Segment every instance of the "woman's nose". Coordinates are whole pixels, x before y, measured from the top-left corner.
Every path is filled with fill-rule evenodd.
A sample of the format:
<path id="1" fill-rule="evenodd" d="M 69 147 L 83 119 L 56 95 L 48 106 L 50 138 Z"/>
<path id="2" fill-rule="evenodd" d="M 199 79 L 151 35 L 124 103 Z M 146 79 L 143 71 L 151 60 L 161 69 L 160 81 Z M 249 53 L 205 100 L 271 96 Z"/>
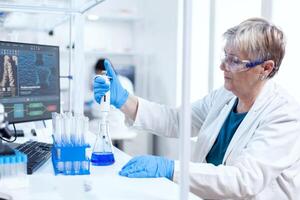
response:
<path id="1" fill-rule="evenodd" d="M 228 68 L 228 67 L 224 61 L 222 63 L 221 61 L 220 68 L 222 71 L 228 71 L 226 72 L 230 71 Z"/>
<path id="2" fill-rule="evenodd" d="M 222 71 L 225 71 L 226 69 L 225 63 L 223 62 L 221 62 L 220 66 L 219 66 Z"/>

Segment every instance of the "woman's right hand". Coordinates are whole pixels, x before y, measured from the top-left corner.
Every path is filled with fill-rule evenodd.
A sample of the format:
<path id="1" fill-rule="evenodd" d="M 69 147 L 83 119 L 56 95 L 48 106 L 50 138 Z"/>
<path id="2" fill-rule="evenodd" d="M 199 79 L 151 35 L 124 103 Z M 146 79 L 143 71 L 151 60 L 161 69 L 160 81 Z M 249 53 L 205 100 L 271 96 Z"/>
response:
<path id="1" fill-rule="evenodd" d="M 99 76 L 94 79 L 94 97 L 97 102 L 100 103 L 101 99 L 105 94 L 106 92 L 110 90 L 110 101 L 111 105 L 113 105 L 118 109 L 122 107 L 127 100 L 129 95 L 127 90 L 123 88 L 109 60 L 105 59 L 104 64 L 107 74 L 110 78 L 110 84 L 106 83 L 105 79 L 103 77 Z"/>

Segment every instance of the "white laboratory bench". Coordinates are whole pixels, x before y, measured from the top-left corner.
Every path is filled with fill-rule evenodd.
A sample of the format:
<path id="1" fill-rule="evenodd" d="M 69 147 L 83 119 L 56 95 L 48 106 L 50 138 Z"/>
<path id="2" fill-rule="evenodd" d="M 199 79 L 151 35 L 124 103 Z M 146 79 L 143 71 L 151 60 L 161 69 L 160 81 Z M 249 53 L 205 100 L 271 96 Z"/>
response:
<path id="1" fill-rule="evenodd" d="M 14 200 L 94 200 L 111 200 L 120 199 L 124 200 L 128 199 L 133 200 L 153 200 L 157 199 L 162 200 L 174 200 L 179 199 L 179 185 L 165 178 L 130 178 L 119 176 L 118 173 L 122 166 L 131 158 L 127 154 L 115 148 L 114 153 L 116 162 L 110 166 L 91 166 L 90 170 L 91 174 L 89 175 L 68 176 L 60 175 L 55 176 L 52 165 L 51 159 L 32 175 L 28 175 L 29 185 L 23 188 L 6 190 L 4 192 L 0 187 L 0 192 L 6 193 L 12 196 Z M 190 193 L 189 199 L 201 199 L 191 193 Z"/>

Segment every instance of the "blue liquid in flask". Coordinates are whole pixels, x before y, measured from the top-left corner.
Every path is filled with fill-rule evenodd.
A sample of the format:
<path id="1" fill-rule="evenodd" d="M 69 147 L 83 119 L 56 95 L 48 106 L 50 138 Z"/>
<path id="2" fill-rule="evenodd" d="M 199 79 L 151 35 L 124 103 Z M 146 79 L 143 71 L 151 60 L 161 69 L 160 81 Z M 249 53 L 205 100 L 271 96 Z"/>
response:
<path id="1" fill-rule="evenodd" d="M 92 165 L 99 166 L 105 166 L 113 164 L 115 161 L 114 156 L 112 152 L 93 152 L 91 158 Z"/>

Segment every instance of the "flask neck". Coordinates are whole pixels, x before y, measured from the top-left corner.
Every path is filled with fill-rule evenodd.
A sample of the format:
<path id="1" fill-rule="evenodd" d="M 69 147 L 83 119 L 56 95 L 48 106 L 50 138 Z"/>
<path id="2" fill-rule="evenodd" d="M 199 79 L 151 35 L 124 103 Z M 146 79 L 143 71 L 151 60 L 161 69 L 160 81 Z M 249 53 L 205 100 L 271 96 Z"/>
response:
<path id="1" fill-rule="evenodd" d="M 101 112 L 100 123 L 101 124 L 105 124 L 103 123 L 107 124 L 109 123 L 108 120 L 108 112 Z"/>

